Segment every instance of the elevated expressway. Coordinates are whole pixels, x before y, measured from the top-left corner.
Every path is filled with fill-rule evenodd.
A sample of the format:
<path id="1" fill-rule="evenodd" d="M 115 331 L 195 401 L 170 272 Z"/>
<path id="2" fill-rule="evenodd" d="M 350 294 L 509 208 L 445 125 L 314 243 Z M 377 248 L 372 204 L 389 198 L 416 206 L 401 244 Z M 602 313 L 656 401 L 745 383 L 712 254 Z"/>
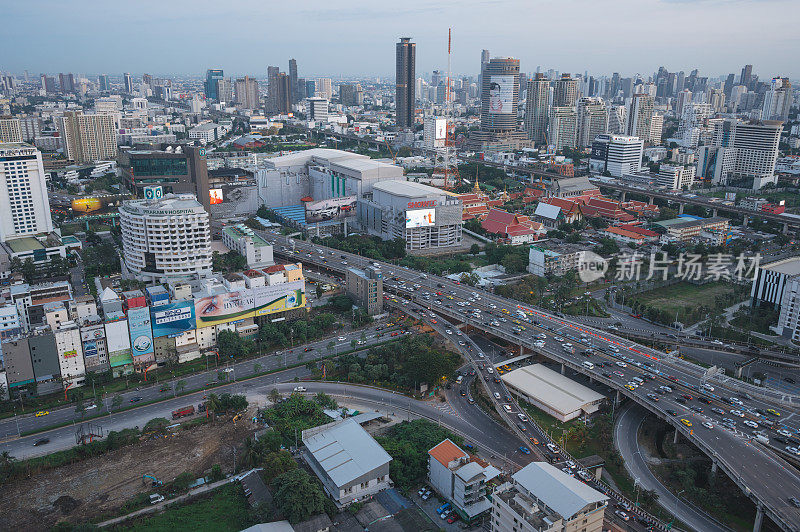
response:
<path id="1" fill-rule="evenodd" d="M 624 395 L 673 425 L 678 433 L 689 439 L 713 460 L 714 469 L 721 468 L 758 507 L 754 530 L 759 530 L 764 513 L 785 530 L 800 531 L 800 510 L 789 503 L 789 497 L 800 497 L 800 474 L 782 457 L 780 448 L 763 446 L 752 438 L 751 430 L 743 421 L 757 422 L 768 417 L 789 434 L 793 444 L 799 443 L 800 417 L 796 415 L 800 397 L 757 387 L 723 376 L 708 376 L 705 369 L 633 342 L 485 291 L 462 285 L 446 279 L 314 244 L 267 233 L 261 235 L 275 244 L 275 254 L 342 275 L 351 266 L 380 265 L 384 275 L 384 291 L 397 293 L 401 301 L 415 302 L 455 323 L 463 323 L 518 346 L 519 353 L 528 352 L 543 356 L 600 382 L 617 391 L 617 399 Z M 724 409 L 724 417 L 737 417 L 734 430 L 723 428 L 711 408 Z M 676 392 L 661 397 L 657 403 L 648 397 L 661 385 L 670 385 Z M 645 374 L 652 376 L 653 380 L 635 389 L 625 387 L 633 377 Z M 681 393 L 697 398 L 701 391 L 712 404 L 697 403 L 694 399 L 685 404 L 676 400 Z M 564 337 L 576 347 L 574 354 L 563 349 L 553 335 Z M 583 365 L 587 358 L 580 352 L 592 348 L 593 369 Z M 545 346 L 537 348 L 535 335 L 545 332 L 547 338 Z M 780 412 L 780 417 L 767 416 L 769 408 Z M 731 414 L 729 410 L 741 410 L 744 418 Z M 713 422 L 713 429 L 702 426 L 703 422 Z M 732 406 L 730 398 L 743 403 Z M 714 391 L 703 388 L 704 383 Z"/>

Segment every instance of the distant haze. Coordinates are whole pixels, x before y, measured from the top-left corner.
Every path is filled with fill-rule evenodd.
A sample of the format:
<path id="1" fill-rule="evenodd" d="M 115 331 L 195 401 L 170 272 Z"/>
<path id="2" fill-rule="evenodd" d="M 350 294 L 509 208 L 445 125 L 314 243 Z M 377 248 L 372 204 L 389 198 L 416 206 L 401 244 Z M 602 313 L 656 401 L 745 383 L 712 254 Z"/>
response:
<path id="1" fill-rule="evenodd" d="M 297 58 L 300 77 L 378 76 L 394 78 L 394 45 L 400 36 L 411 36 L 417 44 L 417 73 L 446 68 L 447 28 L 453 28 L 453 74 L 478 74 L 481 48 L 495 55 L 519 57 L 522 72 L 533 73 L 537 66 L 575 73 L 649 75 L 662 65 L 671 71 L 699 69 L 702 75 L 714 77 L 732 72 L 738 76 L 743 65 L 749 62 L 762 80 L 778 75 L 797 78 L 800 72 L 797 53 L 800 48 L 800 2 L 796 0 L 457 0 L 411 0 L 397 1 L 333 0 L 279 1 L 141 0 L 134 2 L 75 0 L 5 0 L 0 38 L 0 70 L 40 72 L 110 73 L 203 74 L 207 68 L 223 68 L 226 74 L 266 75 L 266 65 L 277 65 L 287 71 L 289 57 Z"/>

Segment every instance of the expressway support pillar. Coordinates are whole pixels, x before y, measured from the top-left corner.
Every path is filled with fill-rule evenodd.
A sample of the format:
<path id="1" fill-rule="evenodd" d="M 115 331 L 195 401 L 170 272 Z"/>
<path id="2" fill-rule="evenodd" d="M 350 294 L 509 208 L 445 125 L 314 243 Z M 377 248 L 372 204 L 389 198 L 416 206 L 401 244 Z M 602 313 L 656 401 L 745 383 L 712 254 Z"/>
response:
<path id="1" fill-rule="evenodd" d="M 562 363 L 560 367 L 560 371 L 561 375 L 564 375 L 565 373 L 565 365 Z"/>
<path id="2" fill-rule="evenodd" d="M 654 203 L 654 196 L 649 196 L 649 205 L 653 205 Z"/>
<path id="3" fill-rule="evenodd" d="M 749 218 L 748 216 L 744 216 L 743 219 L 743 227 L 745 228 L 748 226 L 749 222 Z"/>
<path id="4" fill-rule="evenodd" d="M 619 405 L 621 401 L 621 393 L 618 389 L 615 394 L 614 402 L 615 406 L 615 407 Z"/>
<path id="5" fill-rule="evenodd" d="M 712 211 L 712 215 L 713 217 L 717 217 L 718 211 L 715 207 Z"/>
<path id="6" fill-rule="evenodd" d="M 784 234 L 788 234 L 789 230 L 789 228 L 788 223 L 784 223 L 782 233 Z"/>
<path id="7" fill-rule="evenodd" d="M 753 532 L 760 532 L 761 527 L 764 513 L 763 509 L 763 505 L 759 503 L 757 506 L 757 512 L 753 528 Z"/>
<path id="8" fill-rule="evenodd" d="M 718 464 L 716 461 L 712 461 L 711 471 L 709 477 L 709 483 L 712 484 L 715 482 L 717 470 L 718 470 Z"/>
<path id="9" fill-rule="evenodd" d="M 622 191 L 621 196 L 621 202 L 626 202 L 626 191 Z"/>
<path id="10" fill-rule="evenodd" d="M 680 436 L 680 431 L 677 429 L 675 429 L 674 437 L 673 440 L 673 444 L 678 444 Z"/>
<path id="11" fill-rule="evenodd" d="M 681 203 L 679 205 L 679 214 L 684 214 L 684 205 L 685 204 Z"/>

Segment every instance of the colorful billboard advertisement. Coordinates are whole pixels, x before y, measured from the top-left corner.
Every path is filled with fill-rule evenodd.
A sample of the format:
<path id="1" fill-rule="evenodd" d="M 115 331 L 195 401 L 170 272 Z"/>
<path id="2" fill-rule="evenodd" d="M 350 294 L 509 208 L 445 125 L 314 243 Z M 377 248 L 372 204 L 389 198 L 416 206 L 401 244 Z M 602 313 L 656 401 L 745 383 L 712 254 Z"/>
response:
<path id="1" fill-rule="evenodd" d="M 218 189 L 209 189 L 210 203 L 212 205 L 219 204 L 223 203 L 223 190 L 218 188 Z"/>
<path id="2" fill-rule="evenodd" d="M 123 366 L 132 363 L 130 339 L 127 320 L 124 319 L 105 323 L 105 329 L 107 346 L 107 350 L 111 367 Z"/>
<path id="3" fill-rule="evenodd" d="M 406 228 L 430 227 L 435 225 L 435 209 L 420 209 L 416 210 L 406 210 Z"/>
<path id="4" fill-rule="evenodd" d="M 195 299 L 194 304 L 196 323 L 198 328 L 239 321 L 305 306 L 305 288 L 304 280 L 282 284 L 246 289 Z"/>
<path id="5" fill-rule="evenodd" d="M 153 338 L 152 334 L 151 325 L 150 311 L 148 307 L 141 307 L 128 310 L 128 322 L 130 334 L 131 346 L 131 355 L 135 358 L 154 354 Z"/>
<path id="6" fill-rule="evenodd" d="M 336 198 L 314 202 L 305 202 L 305 218 L 307 223 L 311 223 L 356 216 L 356 210 L 357 196 L 348 196 L 344 197 Z"/>
<path id="7" fill-rule="evenodd" d="M 90 215 L 95 215 L 115 213 L 124 200 L 128 200 L 134 197 L 129 194 L 118 194 L 116 195 L 109 195 L 88 197 L 76 198 L 71 201 L 71 207 L 74 217 L 80 217 Z"/>
<path id="8" fill-rule="evenodd" d="M 154 338 L 158 338 L 166 336 L 171 337 L 177 336 L 185 332 L 196 328 L 195 313 L 195 308 L 192 301 L 180 301 L 163 305 L 151 307 L 151 315 L 152 333 Z"/>
<path id="9" fill-rule="evenodd" d="M 513 99 L 515 76 L 511 75 L 493 75 L 490 80 L 489 95 L 489 114 L 511 114 L 513 110 Z"/>

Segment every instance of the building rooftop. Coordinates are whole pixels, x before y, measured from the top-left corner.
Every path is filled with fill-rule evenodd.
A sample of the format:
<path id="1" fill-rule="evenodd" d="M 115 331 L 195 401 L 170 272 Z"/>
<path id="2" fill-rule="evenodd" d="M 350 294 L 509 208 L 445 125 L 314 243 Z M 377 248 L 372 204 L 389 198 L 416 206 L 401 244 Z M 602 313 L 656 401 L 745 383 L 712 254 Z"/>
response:
<path id="1" fill-rule="evenodd" d="M 13 253 L 21 253 L 41 249 L 45 249 L 45 246 L 35 238 L 31 236 L 27 237 L 23 237 L 8 240 L 4 243 L 10 248 Z"/>
<path id="2" fill-rule="evenodd" d="M 449 467 L 450 463 L 461 458 L 469 458 L 469 455 L 460 448 L 448 438 L 444 440 L 428 451 L 428 454 L 440 463 L 445 467 Z"/>
<path id="3" fill-rule="evenodd" d="M 236 239 L 250 237 L 255 247 L 259 247 L 270 246 L 270 244 L 244 224 L 228 225 L 222 230 L 233 238 Z"/>
<path id="4" fill-rule="evenodd" d="M 319 433 L 303 438 L 303 442 L 309 451 L 337 486 L 343 486 L 354 481 L 360 477 L 392 460 L 391 456 L 353 419 L 348 419 Z"/>
<path id="5" fill-rule="evenodd" d="M 541 364 L 529 365 L 504 374 L 501 378 L 508 385 L 522 391 L 529 396 L 539 399 L 543 402 L 559 412 L 566 414 L 581 409 L 586 405 L 604 399 L 603 395 L 572 380 Z"/>
<path id="6" fill-rule="evenodd" d="M 444 191 L 440 189 L 419 183 L 410 181 L 389 180 L 380 182 L 373 185 L 373 190 L 378 190 L 398 196 L 410 198 L 427 197 L 433 195 L 444 195 Z"/>
<path id="7" fill-rule="evenodd" d="M 195 195 L 191 194 L 166 194 L 162 198 L 149 200 L 150 199 L 128 200 L 123 202 L 121 209 L 136 214 L 158 215 L 169 216 L 206 212 L 203 206 L 198 201 Z"/>
<path id="8" fill-rule="evenodd" d="M 760 267 L 763 270 L 773 271 L 774 272 L 791 276 L 800 274 L 800 257 L 790 257 L 781 260 L 766 264 Z"/>
<path id="9" fill-rule="evenodd" d="M 543 503 L 564 518 L 569 519 L 582 510 L 588 505 L 608 500 L 608 497 L 546 462 L 532 462 L 512 476 L 515 482 L 532 494 Z"/>

